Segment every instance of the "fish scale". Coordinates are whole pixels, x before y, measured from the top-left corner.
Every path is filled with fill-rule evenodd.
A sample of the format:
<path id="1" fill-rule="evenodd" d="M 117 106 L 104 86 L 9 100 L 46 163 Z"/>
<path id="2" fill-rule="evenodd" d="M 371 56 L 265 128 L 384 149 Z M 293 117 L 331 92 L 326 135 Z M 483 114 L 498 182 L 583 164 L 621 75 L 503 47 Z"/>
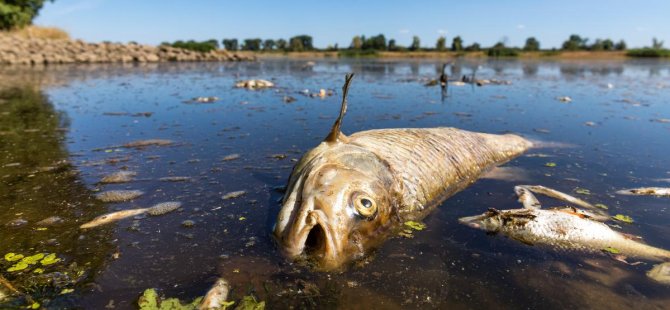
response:
<path id="1" fill-rule="evenodd" d="M 445 199 L 474 182 L 481 173 L 494 166 L 502 164 L 517 156 L 530 147 L 531 143 L 517 135 L 494 135 L 471 132 L 454 128 L 445 127 L 424 129 L 418 128 L 373 130 L 356 133 L 350 136 L 350 143 L 367 149 L 389 164 L 392 170 L 400 176 L 403 190 L 402 212 L 411 213 L 425 208 L 430 209 L 438 205 Z"/>

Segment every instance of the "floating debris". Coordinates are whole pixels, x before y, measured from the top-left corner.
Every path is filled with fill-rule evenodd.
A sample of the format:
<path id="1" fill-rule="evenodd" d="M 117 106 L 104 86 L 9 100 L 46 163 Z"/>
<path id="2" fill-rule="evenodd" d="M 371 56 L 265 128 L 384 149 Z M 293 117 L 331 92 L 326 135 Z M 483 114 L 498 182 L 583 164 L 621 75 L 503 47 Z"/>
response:
<path id="1" fill-rule="evenodd" d="M 124 183 L 131 182 L 133 179 L 137 174 L 136 172 L 130 171 L 120 171 L 113 173 L 103 177 L 100 182 L 105 184 L 112 183 Z"/>
<path id="2" fill-rule="evenodd" d="M 153 112 L 138 112 L 134 113 L 124 112 L 104 112 L 103 115 L 110 116 L 123 116 L 142 117 L 151 117 L 153 114 Z"/>
<path id="3" fill-rule="evenodd" d="M 126 144 L 123 145 L 123 147 L 130 148 L 138 148 L 150 146 L 166 146 L 171 145 L 175 142 L 174 141 L 165 139 L 149 139 L 145 140 L 141 140 L 130 142 Z"/>
<path id="4" fill-rule="evenodd" d="M 220 100 L 219 98 L 214 96 L 209 96 L 211 97 L 195 97 L 190 100 L 185 101 L 185 103 L 212 103 L 216 102 Z"/>
<path id="5" fill-rule="evenodd" d="M 655 265 L 652 269 L 647 272 L 647 276 L 652 279 L 658 282 L 663 284 L 670 285 L 670 262 L 667 262 Z"/>
<path id="6" fill-rule="evenodd" d="M 296 101 L 298 100 L 294 97 L 290 96 L 286 95 L 288 96 L 284 96 L 282 100 L 283 100 L 284 103 L 291 103 Z"/>
<path id="7" fill-rule="evenodd" d="M 235 160 L 240 158 L 242 156 L 239 154 L 230 154 L 228 155 L 223 157 L 222 160 L 223 161 L 230 161 Z"/>
<path id="8" fill-rule="evenodd" d="M 63 223 L 64 220 L 61 218 L 57 216 L 52 216 L 47 218 L 46 218 L 36 223 L 37 226 L 47 226 L 56 225 L 62 223 Z"/>
<path id="9" fill-rule="evenodd" d="M 284 159 L 288 156 L 285 154 L 273 154 L 269 156 L 274 159 L 280 159 L 278 160 Z"/>
<path id="10" fill-rule="evenodd" d="M 178 209 L 182 206 L 182 202 L 173 201 L 169 201 L 171 202 L 167 202 L 159 203 L 149 208 L 148 207 L 147 214 L 148 214 L 152 216 L 156 216 L 163 215 Z"/>
<path id="11" fill-rule="evenodd" d="M 621 214 L 618 214 L 612 217 L 612 218 L 618 221 L 630 224 L 634 222 L 634 220 L 629 216 Z"/>
<path id="12" fill-rule="evenodd" d="M 17 227 L 22 226 L 28 223 L 28 221 L 24 219 L 20 218 L 18 218 L 6 223 L 6 226 L 11 227 Z"/>
<path id="13" fill-rule="evenodd" d="M 455 81 L 448 84 L 451 84 L 449 85 L 458 86 L 463 86 L 467 84 L 461 81 Z"/>
<path id="14" fill-rule="evenodd" d="M 653 119 L 649 120 L 652 122 L 663 123 L 670 123 L 670 119 L 662 118 L 655 118 L 657 119 Z"/>
<path id="15" fill-rule="evenodd" d="M 572 102 L 572 98 L 568 96 L 558 96 L 560 97 L 556 97 L 556 99 L 562 102 L 566 102 L 567 103 Z"/>
<path id="16" fill-rule="evenodd" d="M 670 197 L 670 188 L 654 187 L 641 187 L 643 188 L 626 189 L 617 191 L 616 194 L 627 195 L 646 195 L 664 197 Z"/>
<path id="17" fill-rule="evenodd" d="M 177 298 L 159 298 L 159 297 L 155 289 L 152 288 L 145 290 L 138 300 L 138 306 L 140 310 L 178 309 L 183 310 L 192 310 L 199 309 L 198 306 L 201 303 L 202 297 L 195 298 L 191 303 L 184 304 Z"/>
<path id="18" fill-rule="evenodd" d="M 588 121 L 584 123 L 585 126 L 594 127 L 597 125 L 596 123 L 591 121 Z"/>
<path id="19" fill-rule="evenodd" d="M 552 162 L 548 162 L 543 166 L 548 167 L 556 167 L 557 165 L 556 163 Z"/>
<path id="20" fill-rule="evenodd" d="M 132 200 L 144 194 L 144 192 L 139 190 L 111 190 L 96 194 L 96 198 L 104 202 L 122 202 Z"/>
<path id="21" fill-rule="evenodd" d="M 252 80 L 254 79 L 250 80 L 240 81 L 235 84 L 235 87 L 240 88 L 246 88 L 252 90 L 275 87 L 273 83 L 269 81 L 260 79 L 258 79 Z"/>
<path id="22" fill-rule="evenodd" d="M 235 304 L 232 301 L 228 302 L 226 300 L 228 296 L 230 290 L 230 286 L 228 282 L 223 278 L 219 278 L 210 289 L 206 294 L 203 299 L 199 306 L 200 310 L 221 309 L 225 309 Z"/>
<path id="23" fill-rule="evenodd" d="M 235 191 L 227 193 L 221 197 L 225 200 L 237 198 L 246 194 L 246 191 Z"/>
<path id="24" fill-rule="evenodd" d="M 195 222 L 192 220 L 183 220 L 181 224 L 182 226 L 187 228 L 191 228 L 195 226 Z"/>
<path id="25" fill-rule="evenodd" d="M 192 179 L 191 177 L 183 176 L 172 176 L 168 177 L 163 177 L 158 179 L 159 181 L 168 182 L 182 182 L 191 181 Z"/>

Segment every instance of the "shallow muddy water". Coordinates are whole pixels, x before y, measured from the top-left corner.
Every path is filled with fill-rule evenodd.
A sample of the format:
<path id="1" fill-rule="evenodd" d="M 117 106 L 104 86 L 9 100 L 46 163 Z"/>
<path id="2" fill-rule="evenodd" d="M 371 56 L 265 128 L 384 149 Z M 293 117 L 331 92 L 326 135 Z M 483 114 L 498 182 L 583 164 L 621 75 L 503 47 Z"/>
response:
<path id="1" fill-rule="evenodd" d="M 268 60 L 251 63 L 212 63 L 127 66 L 61 66 L 42 68 L 13 67 L 0 69 L 0 254 L 57 254 L 58 263 L 43 266 L 41 275 L 33 265 L 21 271 L 7 271 L 13 263 L 0 257 L 1 274 L 48 308 L 134 309 L 139 295 L 147 288 L 157 288 L 162 295 L 189 301 L 204 294 L 220 275 L 233 284 L 232 300 L 251 294 L 272 308 L 398 309 L 403 308 L 539 308 L 666 309 L 670 303 L 670 287 L 651 282 L 645 275 L 652 263 L 630 266 L 601 255 L 560 252 L 491 235 L 459 224 L 457 218 L 481 213 L 492 207 L 503 209 L 520 208 L 512 188 L 518 184 L 539 184 L 575 195 L 590 202 L 608 205 L 608 213 L 632 216 L 634 224 L 612 223 L 620 231 L 641 236 L 649 245 L 670 249 L 670 198 L 615 195 L 618 189 L 645 186 L 670 186 L 670 62 L 622 61 L 603 62 L 499 61 L 458 61 L 446 70 L 452 76 L 470 75 L 475 69 L 478 78 L 511 81 L 511 85 L 449 86 L 445 97 L 438 87 L 424 87 L 425 82 L 438 76 L 441 64 L 433 61 L 317 60 L 312 64 L 296 60 Z M 347 72 L 357 73 L 350 90 L 349 107 L 343 126 L 344 134 L 374 128 L 451 126 L 469 130 L 496 133 L 514 132 L 550 144 L 546 148 L 532 150 L 508 164 L 514 177 L 481 180 L 445 202 L 424 220 L 427 229 L 413 233 L 413 238 L 393 237 L 369 258 L 340 272 L 323 273 L 284 260 L 269 235 L 279 208 L 280 193 L 297 158 L 324 138 L 339 110 L 341 84 Z M 79 225 L 107 212 L 144 207 L 167 201 L 180 201 L 183 207 L 165 215 L 130 218 L 88 230 L 79 230 Z M 129 202 L 104 203 L 95 198 L 97 192 L 118 189 L 141 190 L 145 194 Z M 236 80 L 251 78 L 271 79 L 278 88 L 255 91 L 232 88 Z M 103 176 L 123 170 L 137 172 L 131 183 L 99 184 Z M 128 148 L 123 144 L 144 139 L 169 139 L 171 145 Z M 306 96 L 303 89 L 315 94 L 321 89 L 334 89 L 334 96 L 323 98 Z M 219 97 L 214 103 L 193 103 L 192 97 Z M 235 191 L 246 191 L 242 196 L 226 199 L 222 196 Z M 539 197 L 546 208 L 562 203 Z M 61 219 L 53 223 L 37 223 L 54 215 Z M 569 95 L 571 103 L 557 99 Z M 177 176 L 189 179 L 159 180 Z"/>

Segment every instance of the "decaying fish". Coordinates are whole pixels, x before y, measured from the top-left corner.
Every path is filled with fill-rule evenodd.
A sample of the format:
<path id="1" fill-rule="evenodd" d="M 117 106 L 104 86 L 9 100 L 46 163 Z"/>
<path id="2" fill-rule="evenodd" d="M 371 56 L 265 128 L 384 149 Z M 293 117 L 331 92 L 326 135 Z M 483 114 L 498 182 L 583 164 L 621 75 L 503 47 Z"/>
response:
<path id="1" fill-rule="evenodd" d="M 329 134 L 323 142 L 305 154 L 292 171 L 273 233 L 281 249 L 290 258 L 308 257 L 314 260 L 320 269 L 334 269 L 353 259 L 358 259 L 382 243 L 392 231 L 406 221 L 420 219 L 446 199 L 476 181 L 481 174 L 518 156 L 533 144 L 527 140 L 514 134 L 497 135 L 472 132 L 453 128 L 407 129 L 386 129 L 365 131 L 346 136 L 340 130 L 342 119 L 346 111 L 346 99 L 349 85 L 353 75 L 348 75 L 343 90 L 343 98 L 340 113 Z"/>
<path id="2" fill-rule="evenodd" d="M 206 294 L 198 307 L 199 310 L 225 309 L 226 305 L 231 306 L 226 300 L 228 296 L 230 290 L 230 286 L 228 282 L 223 278 L 219 278 Z"/>
<path id="3" fill-rule="evenodd" d="M 642 187 L 644 188 L 639 188 L 620 190 L 616 192 L 617 194 L 628 195 L 644 195 L 657 196 L 670 197 L 670 188 L 654 187 Z"/>
<path id="4" fill-rule="evenodd" d="M 526 244 L 548 246 L 556 250 L 568 250 L 598 253 L 604 250 L 617 253 L 626 257 L 659 262 L 670 262 L 670 251 L 645 244 L 639 241 L 638 238 L 615 231 L 605 224 L 592 218 L 589 212 L 572 207 L 566 207 L 550 209 L 540 209 L 539 203 L 532 193 L 527 190 L 527 185 L 515 188 L 520 200 L 524 205 L 523 209 L 501 210 L 491 209 L 480 215 L 460 218 L 459 222 L 474 228 L 481 229 L 491 233 L 500 233 L 508 237 Z M 667 277 L 667 273 L 655 272 Z"/>
<path id="5" fill-rule="evenodd" d="M 127 218 L 147 213 L 148 214 L 154 216 L 162 215 L 173 211 L 181 207 L 181 202 L 163 202 L 155 205 L 149 208 L 143 208 L 119 211 L 99 216 L 88 222 L 80 226 L 81 229 L 87 229 L 114 222 Z"/>
<path id="6" fill-rule="evenodd" d="M 250 80 L 240 81 L 235 84 L 235 87 L 240 88 L 246 88 L 252 90 L 274 87 L 274 83 L 271 82 L 266 80 L 258 79 L 254 79 Z"/>

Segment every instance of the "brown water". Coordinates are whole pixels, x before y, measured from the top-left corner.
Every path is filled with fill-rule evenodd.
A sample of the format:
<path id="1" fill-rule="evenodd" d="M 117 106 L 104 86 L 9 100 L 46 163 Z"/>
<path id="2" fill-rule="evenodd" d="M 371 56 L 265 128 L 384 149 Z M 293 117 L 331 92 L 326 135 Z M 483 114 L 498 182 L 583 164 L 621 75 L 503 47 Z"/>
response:
<path id="1" fill-rule="evenodd" d="M 422 84 L 437 76 L 442 64 L 430 61 L 317 60 L 312 67 L 304 61 L 274 60 L 251 63 L 166 64 L 139 66 L 61 66 L 42 68 L 13 67 L 0 69 L 0 255 L 54 253 L 62 260 L 35 274 L 33 265 L 22 271 L 7 271 L 14 263 L 0 258 L 1 274 L 47 308 L 135 309 L 138 296 L 147 288 L 157 288 L 161 294 L 187 301 L 204 294 L 217 277 L 223 276 L 233 285 L 232 300 L 251 294 L 272 308 L 555 308 L 662 309 L 670 305 L 670 288 L 653 282 L 644 275 L 652 263 L 630 266 L 601 255 L 588 255 L 534 247 L 458 225 L 457 218 L 481 213 L 491 206 L 500 209 L 519 208 L 512 186 L 522 183 L 539 184 L 574 194 L 593 203 L 606 203 L 611 214 L 631 215 L 636 222 L 615 229 L 642 236 L 648 244 L 670 249 L 668 198 L 616 196 L 617 189 L 641 186 L 670 186 L 670 166 L 667 159 L 670 148 L 670 96 L 670 63 L 646 61 L 582 62 L 522 61 L 459 61 L 447 71 L 452 76 L 469 75 L 476 69 L 477 77 L 511 81 L 511 85 L 450 86 L 446 94 Z M 346 72 L 356 72 L 343 129 L 347 133 L 376 128 L 449 126 L 492 133 L 515 132 L 540 141 L 557 142 L 553 147 L 532 151 L 506 165 L 523 172 L 523 180 L 482 180 L 450 199 L 424 220 L 428 229 L 414 233 L 414 238 L 392 238 L 366 260 L 338 273 L 316 272 L 283 259 L 268 236 L 279 208 L 280 187 L 284 185 L 295 161 L 325 136 L 339 110 L 339 90 Z M 157 217 L 131 218 L 82 232 L 77 226 L 106 212 L 150 206 L 165 201 L 182 201 L 181 210 Z M 98 190 L 137 189 L 146 193 L 131 202 L 103 203 L 94 198 Z M 232 88 L 236 79 L 269 78 L 277 84 L 277 89 L 256 91 Z M 137 171 L 136 181 L 122 184 L 98 184 L 103 175 L 122 170 Z M 174 145 L 136 149 L 120 147 L 131 141 L 156 138 L 174 140 Z M 318 92 L 319 88 L 336 90 L 334 96 L 322 99 L 305 96 L 302 91 Z M 196 96 L 217 96 L 221 100 L 210 104 L 185 103 Z M 170 176 L 189 176 L 190 182 L 167 182 L 158 179 Z M 54 215 L 63 222 L 48 226 L 37 222 Z M 242 189 L 246 195 L 225 201 L 221 196 Z M 8 300 L 4 305 L 12 308 L 24 304 L 24 300 Z M 577 188 L 590 189 L 591 195 L 575 194 Z M 571 96 L 570 104 L 556 100 L 560 96 Z M 239 159 L 223 161 L 230 154 L 239 154 Z M 284 103 L 285 96 L 295 97 L 296 102 Z M 183 227 L 184 220 L 194 221 L 193 227 Z M 559 202 L 544 200 L 546 206 L 557 206 Z M 151 112 L 150 116 L 130 116 L 140 112 Z"/>

